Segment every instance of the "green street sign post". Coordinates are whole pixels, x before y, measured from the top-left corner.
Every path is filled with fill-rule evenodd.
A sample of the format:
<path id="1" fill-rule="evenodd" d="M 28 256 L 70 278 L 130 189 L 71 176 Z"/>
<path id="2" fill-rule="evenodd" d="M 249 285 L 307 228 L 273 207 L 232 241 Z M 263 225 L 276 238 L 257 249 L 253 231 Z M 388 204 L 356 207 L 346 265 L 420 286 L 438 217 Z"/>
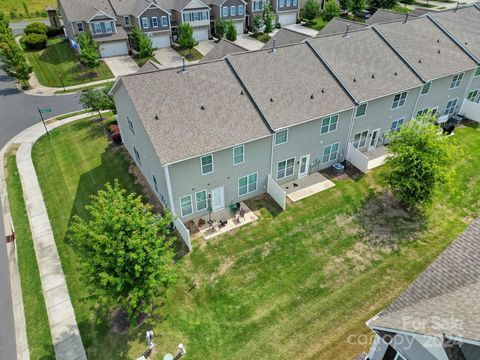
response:
<path id="1" fill-rule="evenodd" d="M 46 126 L 43 116 L 43 114 L 48 113 L 49 113 L 53 110 L 50 108 L 46 108 L 42 109 L 38 108 L 39 113 L 43 124 L 47 135 L 49 135 L 49 132 Z"/>

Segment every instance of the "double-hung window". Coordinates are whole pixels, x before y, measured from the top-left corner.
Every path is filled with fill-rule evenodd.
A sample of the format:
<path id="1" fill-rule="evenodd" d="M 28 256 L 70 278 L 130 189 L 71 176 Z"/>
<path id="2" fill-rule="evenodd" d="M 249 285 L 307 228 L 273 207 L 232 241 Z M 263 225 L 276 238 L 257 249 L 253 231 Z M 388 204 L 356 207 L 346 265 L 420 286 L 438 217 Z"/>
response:
<path id="1" fill-rule="evenodd" d="M 471 91 L 468 93 L 467 100 L 474 102 L 475 102 L 479 91 L 479 89 L 478 89 Z"/>
<path id="2" fill-rule="evenodd" d="M 423 116 L 427 114 L 429 110 L 429 108 L 423 108 L 425 109 L 418 110 L 416 116 L 416 118 Z"/>
<path id="3" fill-rule="evenodd" d="M 449 100 L 446 107 L 444 111 L 444 115 L 450 115 L 454 113 L 458 100 L 459 99 L 451 99 L 453 100 Z"/>
<path id="4" fill-rule="evenodd" d="M 358 149 L 365 147 L 367 138 L 368 136 L 368 130 L 365 130 L 365 131 L 357 133 L 354 136 L 353 146 Z"/>
<path id="5" fill-rule="evenodd" d="M 322 160 L 322 164 L 325 163 L 337 160 L 338 156 L 339 144 L 339 142 L 338 142 L 324 147 L 323 151 Z"/>
<path id="6" fill-rule="evenodd" d="M 431 85 L 431 82 L 428 82 L 424 84 L 421 90 L 420 96 L 421 95 L 425 95 L 429 93 Z"/>
<path id="7" fill-rule="evenodd" d="M 231 6 L 230 9 L 230 16 L 236 16 L 236 6 Z"/>
<path id="8" fill-rule="evenodd" d="M 460 86 L 463 79 L 464 73 L 460 73 L 453 76 L 449 89 L 454 89 L 459 87 Z"/>
<path id="9" fill-rule="evenodd" d="M 233 165 L 237 165 L 243 163 L 244 161 L 244 145 L 240 145 L 233 148 Z"/>
<path id="10" fill-rule="evenodd" d="M 196 210 L 197 211 L 201 211 L 207 209 L 207 193 L 204 189 L 203 191 L 200 191 L 195 194 Z"/>
<path id="11" fill-rule="evenodd" d="M 158 26 L 158 18 L 156 17 L 152 17 L 151 19 L 151 23 L 153 28 L 157 28 Z"/>
<path id="12" fill-rule="evenodd" d="M 294 171 L 295 163 L 295 158 L 291 158 L 289 159 L 280 161 L 277 165 L 277 179 L 280 179 L 293 175 Z"/>
<path id="13" fill-rule="evenodd" d="M 142 24 L 142 28 L 145 29 L 149 27 L 149 25 L 148 18 L 142 18 L 141 20 Z"/>
<path id="14" fill-rule="evenodd" d="M 94 24 L 94 30 L 95 34 L 99 34 L 102 33 L 102 28 L 100 23 L 96 22 Z"/>
<path id="15" fill-rule="evenodd" d="M 336 114 L 322 119 L 321 130 L 321 135 L 331 132 L 335 131 L 337 129 L 338 119 L 338 114 Z"/>
<path id="16" fill-rule="evenodd" d="M 356 112 L 355 117 L 360 117 L 365 115 L 366 114 L 367 104 L 368 103 L 363 103 L 358 106 Z"/>
<path id="17" fill-rule="evenodd" d="M 135 149 L 135 145 L 133 148 L 136 160 L 139 166 L 141 166 L 141 159 L 140 154 L 136 148 Z"/>
<path id="18" fill-rule="evenodd" d="M 213 172 L 214 170 L 213 159 L 213 155 L 209 155 L 201 157 L 201 169 L 202 175 L 205 175 Z"/>
<path id="19" fill-rule="evenodd" d="M 391 128 L 390 130 L 393 134 L 393 132 L 397 132 L 401 129 L 400 128 L 404 123 L 404 118 L 400 119 L 392 121 Z M 426 109 L 427 111 L 428 113 L 428 109 Z"/>
<path id="20" fill-rule="evenodd" d="M 224 17 L 228 17 L 229 13 L 229 11 L 228 6 L 224 6 L 222 9 L 222 16 Z"/>
<path id="21" fill-rule="evenodd" d="M 81 22 L 77 22 L 76 24 L 78 32 L 84 32 L 84 30 L 83 23 Z"/>
<path id="22" fill-rule="evenodd" d="M 291 7 L 292 5 L 292 0 L 286 0 L 286 5 L 287 7 Z"/>
<path id="23" fill-rule="evenodd" d="M 133 129 L 133 124 L 127 115 L 127 120 L 129 129 L 133 136 L 134 134 L 135 136 L 134 127 Z"/>
<path id="24" fill-rule="evenodd" d="M 161 23 L 162 27 L 167 27 L 168 25 L 168 21 L 167 16 L 162 16 L 161 19 Z"/>
<path id="25" fill-rule="evenodd" d="M 180 198 L 180 204 L 182 218 L 183 217 L 187 216 L 193 213 L 192 200 L 192 196 L 190 195 L 185 196 Z"/>
<path id="26" fill-rule="evenodd" d="M 238 15 L 240 16 L 244 15 L 244 9 L 243 5 L 239 5 L 238 8 Z"/>
<path id="27" fill-rule="evenodd" d="M 286 7 L 285 6 L 285 0 L 280 0 L 279 4 L 280 8 Z"/>
<path id="28" fill-rule="evenodd" d="M 105 22 L 105 32 L 107 33 L 111 33 L 113 32 L 112 23 L 110 22 Z"/>
<path id="29" fill-rule="evenodd" d="M 392 109 L 400 108 L 400 107 L 404 106 L 407 96 L 407 92 L 402 92 L 404 93 L 397 94 L 394 96 L 394 100 L 392 105 Z"/>
<path id="30" fill-rule="evenodd" d="M 124 22 L 125 26 L 129 26 L 130 24 L 130 20 L 129 16 L 124 16 Z"/>
<path id="31" fill-rule="evenodd" d="M 288 140 L 288 129 L 284 129 L 275 133 L 275 145 L 278 145 L 286 143 Z"/>
<path id="32" fill-rule="evenodd" d="M 254 192 L 257 190 L 258 177 L 258 173 L 254 173 L 247 176 L 242 177 L 238 179 L 238 195 L 241 196 Z"/>

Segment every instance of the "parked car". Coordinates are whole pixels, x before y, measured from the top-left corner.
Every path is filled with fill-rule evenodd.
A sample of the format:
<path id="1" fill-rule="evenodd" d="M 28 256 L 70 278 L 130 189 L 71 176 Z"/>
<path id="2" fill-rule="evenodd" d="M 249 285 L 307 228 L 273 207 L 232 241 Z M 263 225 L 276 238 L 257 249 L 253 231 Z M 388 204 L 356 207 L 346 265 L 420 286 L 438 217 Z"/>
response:
<path id="1" fill-rule="evenodd" d="M 372 12 L 369 10 L 360 10 L 355 13 L 356 16 L 363 19 L 368 19 L 372 16 Z"/>

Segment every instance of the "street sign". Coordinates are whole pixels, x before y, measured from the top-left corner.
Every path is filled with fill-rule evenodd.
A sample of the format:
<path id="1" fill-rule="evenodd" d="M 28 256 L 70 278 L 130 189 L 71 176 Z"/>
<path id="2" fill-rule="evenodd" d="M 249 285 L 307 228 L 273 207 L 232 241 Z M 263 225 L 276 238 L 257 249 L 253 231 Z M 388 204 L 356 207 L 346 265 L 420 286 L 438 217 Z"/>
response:
<path id="1" fill-rule="evenodd" d="M 39 109 L 39 112 L 43 114 L 44 113 L 49 113 L 53 110 L 50 108 L 47 108 L 43 109 Z"/>

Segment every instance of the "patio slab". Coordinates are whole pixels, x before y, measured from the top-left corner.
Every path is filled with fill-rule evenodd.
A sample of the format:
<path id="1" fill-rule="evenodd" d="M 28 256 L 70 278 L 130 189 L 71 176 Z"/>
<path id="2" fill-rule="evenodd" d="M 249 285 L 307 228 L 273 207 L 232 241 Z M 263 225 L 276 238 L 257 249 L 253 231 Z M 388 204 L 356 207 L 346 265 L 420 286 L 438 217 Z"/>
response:
<path id="1" fill-rule="evenodd" d="M 307 176 L 293 180 L 284 184 L 280 185 L 287 194 L 287 196 L 291 201 L 296 202 L 310 196 L 335 186 L 333 182 L 317 172 L 315 172 Z"/>

